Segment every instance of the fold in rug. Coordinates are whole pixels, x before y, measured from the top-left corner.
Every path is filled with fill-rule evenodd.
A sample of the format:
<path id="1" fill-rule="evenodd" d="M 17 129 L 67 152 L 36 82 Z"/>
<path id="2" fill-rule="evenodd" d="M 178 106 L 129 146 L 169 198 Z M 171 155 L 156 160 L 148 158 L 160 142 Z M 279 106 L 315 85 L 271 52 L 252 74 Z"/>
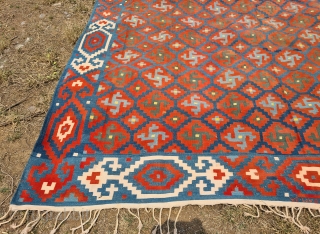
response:
<path id="1" fill-rule="evenodd" d="M 21 223 L 24 233 L 30 231 L 48 211 L 57 211 L 57 218 L 63 211 L 91 211 L 87 229 L 80 228 L 88 232 L 97 220 L 102 209 L 117 208 L 126 208 L 139 219 L 139 208 L 161 209 L 191 205 L 238 204 L 249 205 L 259 211 L 272 212 L 289 220 L 308 233 L 308 228 L 300 223 L 299 216 L 303 208 L 307 208 L 313 216 L 317 216 L 320 208 L 320 88 L 319 80 L 320 52 L 320 5 L 317 1 L 257 0 L 225 0 L 221 1 L 195 0 L 137 0 L 117 1 L 97 0 L 93 13 L 61 77 L 42 130 L 12 201 L 8 212 L 2 219 L 9 224 L 17 212 L 35 210 L 39 216 L 25 225 L 25 216 Z M 56 224 L 52 233 L 60 226 Z M 143 228 L 140 220 L 139 231 Z M 138 209 L 134 214 L 130 209 Z"/>

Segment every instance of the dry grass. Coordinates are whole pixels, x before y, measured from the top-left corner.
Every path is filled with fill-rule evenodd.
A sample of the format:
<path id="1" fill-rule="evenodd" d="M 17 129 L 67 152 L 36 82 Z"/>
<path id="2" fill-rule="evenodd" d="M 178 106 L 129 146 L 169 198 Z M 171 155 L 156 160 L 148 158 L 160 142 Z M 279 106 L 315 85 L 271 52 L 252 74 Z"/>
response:
<path id="1" fill-rule="evenodd" d="M 49 107 L 56 84 L 77 40 L 87 21 L 93 5 L 93 0 L 0 0 L 0 116 L 0 156 L 0 160 L 6 169 L 14 178 L 14 189 L 19 184 L 19 180 L 41 128 L 45 114 Z M 291 223 L 271 214 L 262 214 L 259 219 L 243 216 L 244 208 L 225 205 L 200 207 L 190 206 L 184 208 L 180 216 L 178 226 L 180 233 L 186 234 L 199 233 L 300 233 L 299 229 Z M 116 209 L 102 212 L 96 226 L 92 229 L 92 233 L 113 233 L 115 222 Z M 119 233 L 137 233 L 137 219 L 124 210 L 121 210 L 119 218 Z M 320 229 L 320 219 L 313 219 L 305 210 L 301 216 L 301 222 L 307 224 L 316 234 Z M 141 233 L 150 233 L 156 223 L 148 213 L 141 209 L 141 215 L 144 226 Z M 10 182 L 7 177 L 0 175 L 0 200 L 7 196 L 10 191 Z M 48 233 L 53 225 L 52 221 L 42 220 L 35 229 L 33 233 Z M 70 233 L 70 228 L 79 225 L 79 220 L 70 220 L 63 225 L 58 233 Z M 0 231 L 11 233 L 18 233 L 10 230 L 9 226 L 2 226 Z M 0 209 L 1 214 L 6 210 L 9 200 Z M 164 210 L 162 220 L 166 222 L 168 210 Z M 179 210 L 175 208 L 172 212 L 171 221 Z M 9 108 L 21 100 L 26 100 L 15 106 Z M 60 7 L 51 6 L 57 3 L 61 3 Z M 173 221 L 169 224 L 172 232 Z M 23 217 L 20 212 L 18 221 Z M 167 224 L 163 224 L 164 230 Z"/>
<path id="2" fill-rule="evenodd" d="M 7 49 L 10 44 L 10 40 L 7 39 L 3 37 L 1 38 L 0 39 L 0 54 L 4 53 L 5 49 Z"/>
<path id="3" fill-rule="evenodd" d="M 69 43 L 73 45 L 76 43 L 83 29 L 84 28 L 77 27 L 79 26 L 68 25 L 66 29 L 64 30 L 64 34 Z"/>

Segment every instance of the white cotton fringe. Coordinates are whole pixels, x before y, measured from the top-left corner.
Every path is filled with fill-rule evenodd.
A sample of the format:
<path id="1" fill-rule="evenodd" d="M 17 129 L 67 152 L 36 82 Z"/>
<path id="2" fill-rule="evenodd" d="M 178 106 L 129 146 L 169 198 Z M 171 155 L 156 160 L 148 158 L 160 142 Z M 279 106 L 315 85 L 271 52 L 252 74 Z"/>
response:
<path id="1" fill-rule="evenodd" d="M 299 221 L 302 210 L 308 211 L 313 218 L 320 218 L 320 209 L 316 209 L 297 207 L 261 205 L 255 205 L 241 204 L 246 210 L 244 216 L 256 218 L 259 218 L 261 212 L 274 214 L 297 226 L 302 232 L 307 234 L 310 233 L 310 229 Z M 19 230 L 21 234 L 27 234 L 31 232 L 41 220 L 45 218 L 51 211 L 43 210 L 13 210 L 11 209 L 0 218 L 0 227 L 4 226 L 9 233 L 11 229 Z M 103 209 L 89 210 L 85 216 L 84 211 L 66 211 L 54 212 L 54 224 L 49 234 L 55 234 L 62 225 L 70 219 L 72 213 L 74 213 L 73 217 L 77 214 L 80 225 L 70 229 L 72 234 L 73 233 L 80 229 L 80 234 L 88 234 L 96 223 Z M 179 228 L 177 224 L 179 217 L 182 211 L 183 206 L 179 207 L 159 208 L 144 209 L 149 216 L 152 216 L 155 222 L 155 227 L 151 232 L 152 234 L 161 233 L 170 233 L 169 221 L 171 216 L 175 213 L 174 217 L 173 234 L 179 234 Z M 116 213 L 114 234 L 117 234 L 119 229 L 119 222 L 120 210 L 123 209 L 126 213 L 126 211 L 138 220 L 137 233 L 140 234 L 143 228 L 143 222 L 141 218 L 139 208 L 135 209 L 131 209 L 117 208 L 117 213 Z M 168 208 L 166 220 L 162 220 L 164 212 Z M 23 219 L 18 220 L 18 224 L 14 223 L 13 220 L 17 220 L 17 216 Z M 156 218 L 156 211 L 158 214 L 158 218 Z M 237 206 L 240 204 L 232 204 Z"/>

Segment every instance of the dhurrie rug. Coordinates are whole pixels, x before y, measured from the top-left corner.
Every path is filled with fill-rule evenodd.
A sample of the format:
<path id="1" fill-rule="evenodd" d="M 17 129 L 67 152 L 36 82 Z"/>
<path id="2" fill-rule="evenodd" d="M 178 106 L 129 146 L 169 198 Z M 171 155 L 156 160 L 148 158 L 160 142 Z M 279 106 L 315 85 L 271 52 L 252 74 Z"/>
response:
<path id="1" fill-rule="evenodd" d="M 11 204 L 10 210 L 69 211 L 98 210 L 112 208 L 167 208 L 186 205 L 243 204 L 276 207 L 320 209 L 320 47 L 320 5 L 318 1 L 256 0 L 145 0 L 137 1 L 97 0 L 89 22 L 78 42 L 60 80 L 44 125 Z"/>

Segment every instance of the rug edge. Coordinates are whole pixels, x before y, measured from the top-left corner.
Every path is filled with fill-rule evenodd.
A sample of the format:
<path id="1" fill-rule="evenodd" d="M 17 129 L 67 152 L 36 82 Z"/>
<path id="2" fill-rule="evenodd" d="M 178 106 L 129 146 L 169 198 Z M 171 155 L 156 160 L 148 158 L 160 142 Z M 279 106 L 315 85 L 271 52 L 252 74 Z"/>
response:
<path id="1" fill-rule="evenodd" d="M 55 223 L 53 229 L 51 229 L 50 234 L 55 234 L 62 224 L 69 219 L 71 213 L 78 212 L 81 225 L 70 229 L 73 234 L 75 230 L 82 229 L 82 233 L 89 233 L 98 220 L 101 211 L 107 209 L 117 209 L 115 224 L 114 234 L 118 234 L 119 224 L 119 215 L 120 209 L 124 209 L 133 216 L 138 219 L 138 233 L 140 234 L 143 227 L 139 210 L 143 208 L 149 213 L 152 211 L 152 215 L 157 224 L 151 233 L 156 234 L 159 228 L 161 234 L 166 222 L 167 226 L 169 232 L 169 222 L 172 208 L 180 208 L 174 220 L 174 234 L 178 234 L 177 224 L 180 213 L 183 207 L 189 205 L 197 205 L 201 207 L 212 205 L 227 204 L 236 206 L 241 205 L 248 210 L 248 212 L 244 211 L 243 215 L 248 217 L 259 218 L 261 213 L 270 213 L 280 217 L 298 227 L 302 232 L 307 234 L 311 232 L 310 228 L 302 224 L 299 219 L 302 211 L 305 210 L 311 214 L 313 218 L 320 218 L 320 205 L 316 205 L 311 203 L 284 202 L 255 200 L 244 200 L 238 199 L 236 200 L 219 200 L 207 202 L 207 200 L 188 202 L 171 202 L 159 204 L 124 204 L 108 205 L 111 207 L 99 206 L 90 206 L 91 210 L 84 210 L 83 207 L 70 207 L 74 210 L 72 210 L 67 206 L 68 210 L 63 207 L 58 207 L 40 206 L 32 206 L 28 205 L 22 206 L 10 205 L 8 212 L 1 217 L 0 220 L 7 220 L 0 223 L 0 227 L 4 224 L 11 223 L 10 228 L 15 229 L 25 226 L 21 232 L 21 233 L 26 234 L 32 231 L 37 224 L 51 211 L 55 212 Z M 21 222 L 18 224 L 13 223 L 13 219 L 19 211 L 25 213 Z M 36 218 L 26 224 L 25 223 L 28 213 L 36 210 Z M 169 209 L 169 213 L 162 226 L 161 218 L 163 209 Z M 89 211 L 90 215 L 88 220 L 84 222 L 83 212 L 88 214 Z M 155 218 L 155 209 L 159 209 L 159 219 Z M 58 223 L 61 214 L 66 217 Z M 136 212 L 131 211 L 131 209 L 136 209 Z M 283 210 L 279 209 L 281 208 L 286 208 Z"/>
<path id="2" fill-rule="evenodd" d="M 221 205 L 225 204 L 234 205 L 253 205 L 277 207 L 299 208 L 302 209 L 304 208 L 309 209 L 320 209 L 320 204 L 311 203 L 307 202 L 278 201 L 258 200 L 236 199 L 237 200 L 227 199 L 221 199 L 217 200 L 207 200 L 181 201 L 177 201 L 162 203 L 145 203 L 143 204 L 125 203 L 109 204 L 89 206 L 58 206 L 60 207 L 52 206 L 26 205 L 18 205 L 10 204 L 9 209 L 11 211 L 35 210 L 40 211 L 51 211 L 55 212 L 76 211 L 87 211 L 107 209 L 140 209 L 149 208 L 153 209 L 170 208 L 191 205 L 205 206 L 210 205 Z"/>

